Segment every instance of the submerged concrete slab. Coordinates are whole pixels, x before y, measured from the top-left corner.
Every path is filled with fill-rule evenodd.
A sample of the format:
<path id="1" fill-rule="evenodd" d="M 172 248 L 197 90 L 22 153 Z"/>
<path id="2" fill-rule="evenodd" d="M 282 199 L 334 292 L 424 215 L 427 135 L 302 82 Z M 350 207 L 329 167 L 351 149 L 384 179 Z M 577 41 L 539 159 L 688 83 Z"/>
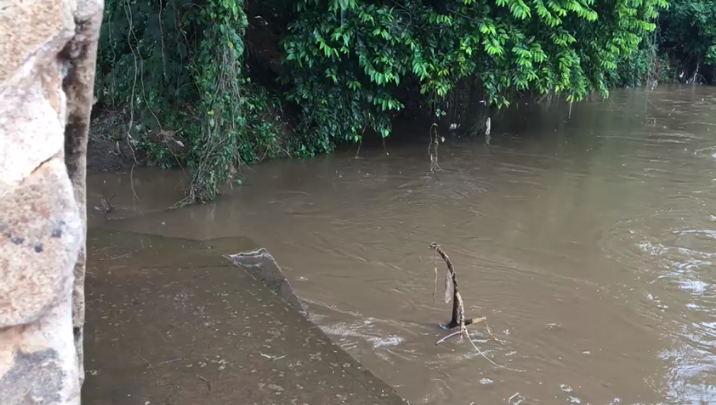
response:
<path id="1" fill-rule="evenodd" d="M 90 231 L 87 283 L 87 324 L 85 330 L 86 369 L 87 375 L 83 391 L 83 404 L 163 404 L 247 404 L 398 404 L 407 403 L 388 386 L 328 338 L 321 330 L 241 268 L 233 266 L 221 256 L 222 250 L 241 251 L 257 247 L 247 240 L 233 240 L 198 242 L 116 232 Z"/>
<path id="2" fill-rule="evenodd" d="M 293 291 L 293 289 L 281 270 L 279 265 L 266 249 L 260 249 L 224 256 L 231 262 L 262 282 L 269 290 L 281 298 L 293 309 L 305 316 L 308 316 L 307 311 Z"/>

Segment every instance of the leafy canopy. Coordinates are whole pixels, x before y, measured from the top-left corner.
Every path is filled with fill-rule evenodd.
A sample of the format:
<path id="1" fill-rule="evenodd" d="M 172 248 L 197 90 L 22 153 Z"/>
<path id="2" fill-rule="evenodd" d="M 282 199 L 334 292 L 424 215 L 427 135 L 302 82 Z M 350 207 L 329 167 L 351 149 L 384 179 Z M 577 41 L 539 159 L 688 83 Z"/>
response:
<path id="1" fill-rule="evenodd" d="M 283 81 L 291 85 L 288 97 L 301 107 L 303 130 L 311 138 L 317 151 L 329 150 L 332 139 L 358 141 L 367 125 L 385 137 L 390 133 L 389 113 L 400 110 L 403 106 L 396 95 L 396 89 L 409 78 L 418 78 L 421 93 L 432 103 L 445 99 L 463 77 L 474 77 L 480 81 L 485 100 L 497 107 L 507 106 L 515 93 L 526 92 L 564 94 L 568 100 L 579 100 L 594 90 L 607 94 L 605 74 L 616 67 L 617 59 L 636 51 L 643 36 L 654 29 L 659 10 L 667 5 L 665 0 L 498 0 L 483 2 L 472 0 L 389 0 L 385 1 L 337 0 L 298 0 L 295 4 L 295 17 L 283 42 L 289 69 Z"/>
<path id="2" fill-rule="evenodd" d="M 138 150 L 144 149 L 157 164 L 187 166 L 192 172 L 191 200 L 213 199 L 221 185 L 234 178 L 241 164 L 279 155 L 304 156 L 330 151 L 337 142 L 360 141 L 368 127 L 385 138 L 391 133 L 391 117 L 411 101 L 404 94 L 418 94 L 438 116 L 449 98 L 468 89 L 471 105 L 475 98 L 500 109 L 521 93 L 552 93 L 577 101 L 595 90 L 607 95 L 609 73 L 639 49 L 640 43 L 655 28 L 654 21 L 667 0 L 378 0 L 246 0 L 107 0 L 98 60 L 97 87 L 105 106 L 127 112 L 127 141 Z M 283 84 L 274 101 L 248 78 L 245 46 L 252 8 L 267 10 L 287 25 L 272 28 L 281 37 Z M 672 30 L 672 42 L 683 41 L 691 34 L 686 20 L 698 17 L 691 27 L 713 42 L 713 2 L 681 0 L 672 19 L 686 31 Z M 281 103 L 292 103 L 298 108 L 297 136 L 286 136 L 274 122 Z M 181 136 L 187 149 L 177 152 L 163 145 L 172 143 L 173 134 Z"/>
<path id="3" fill-rule="evenodd" d="M 663 51 L 668 53 L 677 59 L 680 65 L 699 63 L 716 64 L 716 1 L 710 0 L 671 0 L 669 9 L 662 14 L 660 23 L 661 27 L 662 41 L 661 47 Z"/>

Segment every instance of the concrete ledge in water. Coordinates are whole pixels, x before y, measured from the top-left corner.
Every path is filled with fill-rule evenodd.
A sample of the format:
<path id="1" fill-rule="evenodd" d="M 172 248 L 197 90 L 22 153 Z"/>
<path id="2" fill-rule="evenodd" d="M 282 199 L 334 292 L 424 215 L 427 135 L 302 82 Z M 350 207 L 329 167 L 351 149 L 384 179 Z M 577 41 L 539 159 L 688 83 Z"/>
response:
<path id="1" fill-rule="evenodd" d="M 255 250 L 231 255 L 225 255 L 233 264 L 243 269 L 257 279 L 263 282 L 266 287 L 286 302 L 290 306 L 306 317 L 308 314 L 305 308 L 295 294 L 290 284 L 283 274 L 279 266 L 273 257 L 263 248 Z"/>
<path id="2" fill-rule="evenodd" d="M 87 325 L 85 329 L 86 369 L 87 375 L 83 390 L 83 404 L 137 405 L 258 404 L 308 404 L 395 405 L 408 403 L 392 389 L 331 340 L 325 333 L 246 271 L 237 271 L 236 267 L 196 263 L 198 251 L 191 241 L 121 234 L 112 237 L 113 245 L 98 245 L 93 239 L 87 279 Z M 173 255 L 158 257 L 159 252 L 167 251 Z M 216 255 L 217 251 L 205 251 L 204 256 Z M 116 251 L 118 241 L 127 245 Z M 129 248 L 140 243 L 148 248 Z"/>

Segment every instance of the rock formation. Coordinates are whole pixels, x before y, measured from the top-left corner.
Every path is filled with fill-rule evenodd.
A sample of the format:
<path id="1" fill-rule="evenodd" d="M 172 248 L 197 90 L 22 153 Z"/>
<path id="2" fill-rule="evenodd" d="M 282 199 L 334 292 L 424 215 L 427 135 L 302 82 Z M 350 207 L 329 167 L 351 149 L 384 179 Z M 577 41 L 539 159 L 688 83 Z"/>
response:
<path id="1" fill-rule="evenodd" d="M 79 404 L 83 378 L 82 339 L 84 319 L 84 290 L 86 220 L 85 177 L 87 135 L 93 95 L 97 44 L 102 18 L 103 0 L 0 0 L 0 402 L 4 405 L 27 404 Z"/>

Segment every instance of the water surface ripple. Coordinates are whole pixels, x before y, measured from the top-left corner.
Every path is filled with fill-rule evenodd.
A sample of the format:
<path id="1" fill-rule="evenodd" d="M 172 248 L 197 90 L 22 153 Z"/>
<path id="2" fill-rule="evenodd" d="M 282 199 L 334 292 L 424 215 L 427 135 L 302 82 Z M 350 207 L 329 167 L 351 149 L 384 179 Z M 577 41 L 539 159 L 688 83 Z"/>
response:
<path id="1" fill-rule="evenodd" d="M 570 118 L 567 106 L 520 104 L 519 109 L 494 119 L 492 139 L 466 142 L 450 138 L 440 149 L 441 174 L 429 177 L 426 145 L 388 143 L 389 157 L 381 149 L 366 148 L 356 160 L 352 151 L 310 160 L 269 162 L 245 172 L 244 184 L 214 203 L 168 212 L 162 210 L 176 195 L 178 174 L 136 169 L 131 184 L 125 174 L 91 176 L 89 202 L 97 206 L 102 196 L 118 193 L 116 219 L 106 219 L 93 210 L 90 226 L 203 240 L 248 236 L 269 250 L 279 261 L 300 297 L 307 302 L 313 320 L 356 357 L 415 404 L 559 404 L 716 404 L 716 91 L 699 87 L 666 87 L 654 91 L 615 91 L 609 100 L 575 104 Z M 434 343 L 443 333 L 435 324 L 448 320 L 449 306 L 432 300 L 435 261 L 427 245 L 438 241 L 455 261 L 468 316 L 486 316 L 496 341 L 480 325 L 473 328 L 478 346 L 498 367 L 479 356 L 467 342 L 449 341 L 437 347 Z M 427 134 L 427 127 L 418 125 L 402 130 Z M 132 182 L 139 200 L 129 190 Z"/>

